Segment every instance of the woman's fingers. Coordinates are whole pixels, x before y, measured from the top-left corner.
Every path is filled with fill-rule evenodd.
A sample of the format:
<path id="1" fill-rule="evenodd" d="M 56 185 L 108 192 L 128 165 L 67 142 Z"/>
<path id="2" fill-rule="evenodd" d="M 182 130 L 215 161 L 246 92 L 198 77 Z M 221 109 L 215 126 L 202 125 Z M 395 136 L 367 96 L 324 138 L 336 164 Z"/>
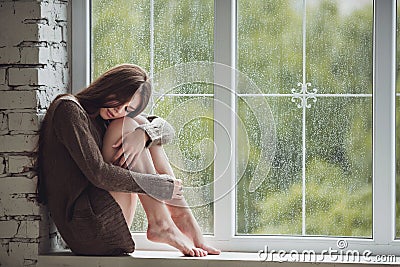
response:
<path id="1" fill-rule="evenodd" d="M 172 199 L 183 199 L 183 189 L 182 180 L 180 179 L 176 179 L 172 176 L 165 174 L 161 174 L 160 176 L 164 178 L 174 179 L 173 180 L 174 186 L 172 195 Z"/>
<path id="2" fill-rule="evenodd" d="M 120 146 L 121 146 L 122 142 L 122 137 L 120 138 L 119 139 L 114 145 L 111 146 L 115 148 L 116 148 Z"/>
<path id="3" fill-rule="evenodd" d="M 143 131 L 134 131 L 128 134 L 123 137 L 119 138 L 117 142 L 112 145 L 113 148 L 119 148 L 112 159 L 113 164 L 120 166 L 127 166 L 132 167 L 135 163 L 137 156 L 141 154 L 144 148 L 145 139 Z"/>
<path id="4" fill-rule="evenodd" d="M 116 163 L 121 157 L 124 153 L 124 151 L 123 147 L 120 147 L 114 156 L 112 160 L 113 163 Z M 124 158 L 123 156 L 122 158 Z M 121 164 L 120 166 L 122 166 Z"/>
<path id="5" fill-rule="evenodd" d="M 120 158 L 118 165 L 121 166 L 125 166 L 123 165 L 127 166 L 128 165 L 124 163 L 126 163 L 126 159 L 125 155 L 121 155 Z"/>
<path id="6" fill-rule="evenodd" d="M 172 198 L 175 199 L 182 199 L 183 197 L 183 191 L 182 180 L 178 179 L 174 180 L 174 188 Z"/>
<path id="7" fill-rule="evenodd" d="M 129 169 L 132 169 L 135 165 L 137 161 L 137 157 L 138 158 L 135 154 L 130 154 L 127 159 L 126 161 L 126 165 L 129 166 Z"/>

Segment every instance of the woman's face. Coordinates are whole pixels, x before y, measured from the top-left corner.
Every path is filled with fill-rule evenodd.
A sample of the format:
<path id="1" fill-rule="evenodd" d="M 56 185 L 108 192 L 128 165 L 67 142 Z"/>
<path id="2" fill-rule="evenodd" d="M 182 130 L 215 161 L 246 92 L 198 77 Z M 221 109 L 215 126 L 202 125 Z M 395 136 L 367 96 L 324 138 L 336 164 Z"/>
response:
<path id="1" fill-rule="evenodd" d="M 110 108 L 100 108 L 100 110 L 99 115 L 105 120 L 109 120 L 121 118 L 125 116 L 129 113 L 137 109 L 140 105 L 141 98 L 140 94 L 135 94 L 132 100 L 125 103 L 119 106 Z"/>

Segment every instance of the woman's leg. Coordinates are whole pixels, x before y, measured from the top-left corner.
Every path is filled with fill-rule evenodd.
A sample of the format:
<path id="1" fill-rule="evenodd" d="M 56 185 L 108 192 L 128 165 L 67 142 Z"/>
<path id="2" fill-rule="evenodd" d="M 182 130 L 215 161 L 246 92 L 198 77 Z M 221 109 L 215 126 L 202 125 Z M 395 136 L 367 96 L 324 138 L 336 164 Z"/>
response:
<path id="1" fill-rule="evenodd" d="M 131 227 L 136 209 L 137 203 L 138 195 L 134 193 L 118 192 L 111 191 L 109 192 L 119 205 L 121 208 L 129 229 Z M 106 162 L 111 162 L 112 159 L 116 151 L 112 146 L 118 139 L 122 134 L 122 127 L 123 121 L 119 121 L 115 120 L 110 126 L 107 130 L 104 137 L 103 142 L 102 153 L 103 157 Z"/>
<path id="2" fill-rule="evenodd" d="M 205 250 L 210 254 L 220 254 L 220 250 L 219 250 L 207 245 L 204 240 L 201 230 L 187 203 L 185 199 L 176 199 L 169 201 L 165 201 L 170 212 L 171 217 L 178 228 L 187 236 L 192 240 L 195 246 L 201 248 Z M 162 146 L 154 146 L 149 149 L 151 154 L 154 165 L 157 173 L 162 174 L 167 174 L 175 177 L 172 169 L 170 165 L 167 157 Z"/>
<path id="3" fill-rule="evenodd" d="M 155 242 L 166 243 L 178 249 L 186 255 L 195 256 L 204 256 L 208 253 L 203 250 L 194 246 L 192 241 L 187 238 L 176 226 L 172 220 L 165 204 L 149 196 L 143 194 L 139 194 L 139 198 L 146 213 L 148 224 L 147 235 L 148 239 Z M 117 150 L 111 147 L 122 135 L 123 128 L 131 131 L 139 125 L 136 122 L 130 118 L 126 118 L 124 123 L 122 119 L 116 120 L 111 123 L 108 128 L 103 143 L 103 155 L 106 161 L 110 161 L 116 152 Z M 149 151 L 146 149 L 138 156 L 138 160 L 132 170 L 135 171 L 145 173 L 156 173 Z M 125 217 L 129 219 L 136 205 L 130 198 L 120 192 L 110 192 L 121 207 Z M 127 221 L 128 225 L 130 225 L 132 221 Z M 127 124 L 123 127 L 123 123 Z"/>

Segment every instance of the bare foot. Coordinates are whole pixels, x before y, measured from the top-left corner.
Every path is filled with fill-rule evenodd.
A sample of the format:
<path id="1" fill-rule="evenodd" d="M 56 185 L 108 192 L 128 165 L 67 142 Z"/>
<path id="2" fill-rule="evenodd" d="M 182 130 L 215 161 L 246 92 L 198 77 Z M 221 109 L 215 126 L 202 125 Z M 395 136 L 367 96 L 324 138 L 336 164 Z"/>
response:
<path id="1" fill-rule="evenodd" d="M 147 237 L 150 241 L 168 244 L 176 248 L 182 252 L 186 256 L 198 257 L 207 256 L 208 252 L 199 247 L 195 247 L 192 241 L 184 235 L 182 233 L 176 226 L 167 222 L 160 222 L 151 224 L 149 223 L 147 231 Z"/>
<path id="2" fill-rule="evenodd" d="M 193 243 L 195 247 L 200 248 L 207 252 L 208 254 L 219 255 L 221 251 L 213 247 L 206 245 L 200 228 L 197 222 L 191 213 L 184 213 L 178 216 L 171 216 L 176 225 L 182 233 L 186 235 Z"/>

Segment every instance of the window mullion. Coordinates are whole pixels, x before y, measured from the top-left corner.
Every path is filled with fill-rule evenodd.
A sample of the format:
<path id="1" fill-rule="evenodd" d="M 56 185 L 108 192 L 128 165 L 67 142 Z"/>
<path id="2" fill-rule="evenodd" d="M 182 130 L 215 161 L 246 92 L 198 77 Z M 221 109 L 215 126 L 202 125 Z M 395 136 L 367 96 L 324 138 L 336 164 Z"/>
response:
<path id="1" fill-rule="evenodd" d="M 235 43 L 236 33 L 236 5 L 234 0 L 216 0 L 214 3 L 215 7 L 214 28 L 214 61 L 224 65 L 215 64 L 214 77 L 214 139 L 217 149 L 214 164 L 214 232 L 217 240 L 229 240 L 235 232 L 235 192 L 234 188 L 235 178 L 235 165 L 236 161 L 235 144 L 236 140 L 235 133 L 235 93 L 233 88 L 234 82 L 235 57 L 236 47 Z M 230 138 L 226 138 L 227 133 Z"/>
<path id="2" fill-rule="evenodd" d="M 150 78 L 153 78 L 154 76 L 154 54 L 155 56 L 154 49 L 154 0 L 150 0 L 150 26 L 150 49 Z"/>
<path id="3" fill-rule="evenodd" d="M 91 62 L 90 58 L 91 42 L 90 17 L 91 19 L 90 0 L 82 0 L 84 1 L 73 0 L 71 3 L 71 36 L 69 40 L 71 41 L 71 53 L 72 63 L 70 64 L 71 68 L 71 85 L 72 93 L 76 93 L 90 83 L 90 72 Z"/>
<path id="4" fill-rule="evenodd" d="M 374 133 L 373 141 L 374 159 L 373 200 L 373 238 L 377 244 L 387 244 L 394 240 L 395 232 L 395 60 L 396 56 L 395 51 L 396 25 L 396 0 L 374 0 L 374 6 L 375 10 L 374 35 Z"/>

